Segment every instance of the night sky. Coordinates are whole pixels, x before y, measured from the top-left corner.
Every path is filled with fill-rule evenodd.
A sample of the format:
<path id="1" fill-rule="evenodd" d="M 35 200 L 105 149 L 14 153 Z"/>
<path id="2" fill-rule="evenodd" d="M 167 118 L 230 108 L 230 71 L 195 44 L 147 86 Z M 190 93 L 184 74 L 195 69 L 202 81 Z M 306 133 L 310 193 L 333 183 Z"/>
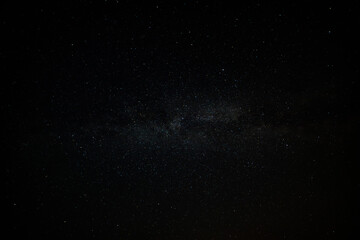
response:
<path id="1" fill-rule="evenodd" d="M 359 68 L 354 60 L 359 58 L 358 41 L 353 35 L 360 29 L 354 18 L 359 12 L 351 5 L 276 3 L 254 1 L 250 4 L 227 4 L 221 1 L 143 2 L 107 0 L 103 1 L 41 2 L 24 4 L 16 1 L 1 4 L 1 39 L 0 55 L 2 62 L 1 113 L 5 121 L 2 144 L 6 152 L 2 157 L 5 189 L 6 228 L 12 239 L 19 235 L 27 239 L 272 239 L 348 239 L 359 232 L 358 196 L 360 187 L 356 154 L 359 118 L 355 99 Z"/>

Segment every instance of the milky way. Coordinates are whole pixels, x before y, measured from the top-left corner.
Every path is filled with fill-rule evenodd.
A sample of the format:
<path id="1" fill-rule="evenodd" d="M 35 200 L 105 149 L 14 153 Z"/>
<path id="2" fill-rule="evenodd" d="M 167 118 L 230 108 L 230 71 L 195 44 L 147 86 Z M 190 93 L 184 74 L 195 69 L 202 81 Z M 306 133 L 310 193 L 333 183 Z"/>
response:
<path id="1" fill-rule="evenodd" d="M 272 170 L 281 171 L 270 167 L 273 160 L 268 160 L 275 156 L 282 157 L 287 157 L 292 155 L 294 151 L 293 146 L 295 140 L 299 142 L 303 141 L 306 137 L 298 133 L 295 126 L 277 126 L 263 121 L 263 114 L 255 115 L 251 112 L 251 107 L 243 101 L 218 101 L 203 97 L 207 101 L 195 99 L 188 101 L 182 101 L 178 99 L 168 99 L 159 106 L 144 106 L 141 102 L 131 106 L 127 106 L 117 111 L 113 110 L 101 121 L 89 122 L 60 137 L 73 144 L 66 144 L 68 151 L 75 151 L 81 156 L 74 165 L 79 164 L 81 171 L 92 169 L 96 172 L 101 172 L 106 167 L 111 174 L 125 176 L 130 168 L 136 168 L 143 173 L 153 177 L 171 172 L 179 177 L 179 181 L 197 168 L 202 169 L 204 177 L 222 179 L 223 170 L 230 171 L 237 175 L 239 171 L 246 177 L 250 171 L 257 171 L 261 174 L 270 174 Z M 108 182 L 108 177 L 103 176 L 96 180 Z"/>

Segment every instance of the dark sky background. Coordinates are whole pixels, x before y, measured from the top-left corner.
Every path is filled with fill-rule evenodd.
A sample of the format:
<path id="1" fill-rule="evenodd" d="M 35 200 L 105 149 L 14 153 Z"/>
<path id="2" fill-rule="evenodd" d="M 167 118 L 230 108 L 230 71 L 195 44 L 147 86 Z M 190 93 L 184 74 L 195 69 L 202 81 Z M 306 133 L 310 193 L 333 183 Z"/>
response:
<path id="1" fill-rule="evenodd" d="M 4 159 L 5 190 L 4 197 L 9 214 L 6 227 L 12 236 L 22 236 L 26 239 L 207 239 L 347 239 L 359 232 L 358 195 L 360 186 L 357 175 L 359 169 L 355 149 L 358 145 L 357 126 L 359 117 L 355 100 L 358 71 L 358 40 L 353 34 L 359 29 L 355 17 L 358 13 L 355 6 L 326 4 L 316 6 L 296 3 L 281 4 L 254 1 L 247 5 L 231 5 L 218 1 L 193 1 L 140 3 L 108 0 L 62 2 L 1 3 L 2 45 L 0 49 L 1 69 L 5 81 L 1 90 L 3 119 L 6 119 L 3 145 L 9 154 Z"/>

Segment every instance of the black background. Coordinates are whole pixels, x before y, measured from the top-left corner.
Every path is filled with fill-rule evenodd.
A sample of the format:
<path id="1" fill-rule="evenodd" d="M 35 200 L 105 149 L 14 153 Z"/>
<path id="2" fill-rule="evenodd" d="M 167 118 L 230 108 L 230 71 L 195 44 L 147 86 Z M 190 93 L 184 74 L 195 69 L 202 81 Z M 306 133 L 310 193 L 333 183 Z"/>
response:
<path id="1" fill-rule="evenodd" d="M 22 235 L 33 238 L 165 239 L 345 239 L 358 233 L 357 211 L 359 184 L 357 173 L 358 167 L 355 151 L 358 143 L 356 133 L 359 118 L 355 101 L 358 72 L 358 42 L 354 32 L 358 30 L 355 5 L 325 4 L 320 5 L 267 3 L 233 4 L 192 1 L 161 3 L 141 3 L 109 0 L 105 1 L 1 3 L 2 46 L 1 55 L 4 84 L 1 90 L 3 119 L 6 120 L 3 145 L 8 154 L 4 159 L 6 209 L 10 212 L 6 227 L 12 235 Z"/>

